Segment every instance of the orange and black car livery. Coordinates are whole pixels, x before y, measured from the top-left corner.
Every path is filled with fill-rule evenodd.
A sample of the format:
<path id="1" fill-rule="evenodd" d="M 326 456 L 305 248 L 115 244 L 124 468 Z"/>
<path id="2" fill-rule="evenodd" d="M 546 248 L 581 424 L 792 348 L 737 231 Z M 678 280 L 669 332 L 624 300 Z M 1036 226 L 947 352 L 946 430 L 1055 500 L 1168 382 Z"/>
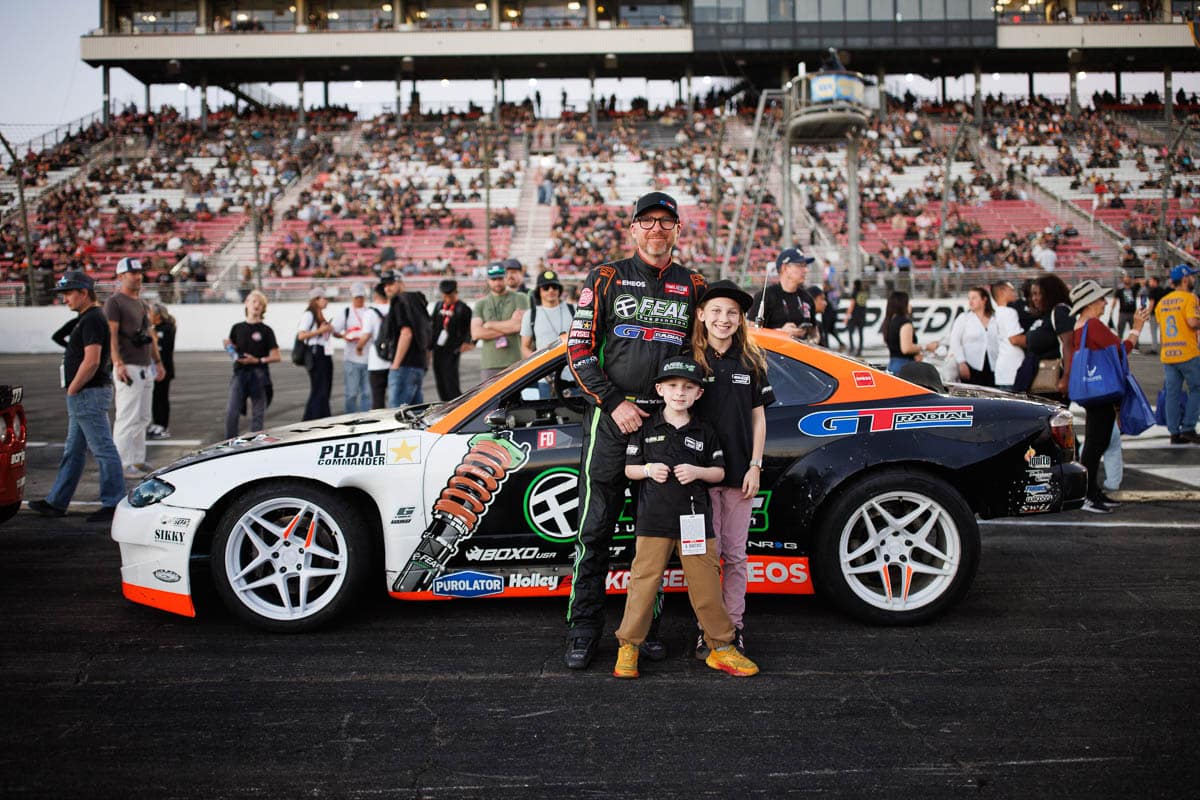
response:
<path id="1" fill-rule="evenodd" d="M 148 476 L 117 509 L 112 536 L 121 546 L 123 588 L 128 599 L 178 613 L 193 614 L 195 584 L 212 580 L 221 598 L 242 618 L 263 628 L 296 632 L 318 626 L 345 614 L 360 590 L 383 583 L 393 596 L 407 600 L 569 596 L 572 567 L 580 506 L 580 448 L 589 402 L 567 365 L 567 346 L 537 352 L 451 402 L 309 421 L 214 445 Z M 912 624 L 932 619 L 961 601 L 972 582 L 982 549 L 977 518 L 1042 514 L 1082 505 L 1087 473 L 1075 459 L 1071 415 L 1057 406 L 992 390 L 953 386 L 945 393 L 932 392 L 856 360 L 795 341 L 779 331 L 755 331 L 777 401 L 766 409 L 767 435 L 761 491 L 755 501 L 748 546 L 750 593 L 825 594 L 850 615 L 879 624 Z M 633 551 L 636 496 L 627 496 L 612 539 L 606 590 L 623 592 Z M 681 572 L 668 569 L 667 590 L 684 590 Z"/>

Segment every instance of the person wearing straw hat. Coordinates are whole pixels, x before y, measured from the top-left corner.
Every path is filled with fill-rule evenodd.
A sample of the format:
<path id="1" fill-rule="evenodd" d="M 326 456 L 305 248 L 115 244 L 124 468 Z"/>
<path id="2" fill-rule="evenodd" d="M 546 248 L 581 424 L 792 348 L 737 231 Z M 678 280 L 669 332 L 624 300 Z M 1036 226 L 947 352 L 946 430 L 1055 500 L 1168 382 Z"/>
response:
<path id="1" fill-rule="evenodd" d="M 1111 291 L 1090 278 L 1070 289 L 1071 315 L 1078 319 L 1071 341 L 1070 353 L 1064 354 L 1064 370 L 1069 385 L 1072 355 L 1082 347 L 1094 350 L 1103 350 L 1114 345 L 1124 346 L 1126 356 L 1133 348 L 1149 316 L 1148 309 L 1140 309 L 1135 313 L 1132 329 L 1122 341 L 1100 320 L 1105 311 Z M 1114 502 L 1103 494 L 1099 481 L 1099 469 L 1101 457 L 1109 445 L 1116 419 L 1118 405 L 1114 403 L 1098 403 L 1085 407 L 1085 440 L 1080 460 L 1088 470 L 1087 497 L 1082 510 L 1092 513 L 1105 514 L 1112 513 Z"/>

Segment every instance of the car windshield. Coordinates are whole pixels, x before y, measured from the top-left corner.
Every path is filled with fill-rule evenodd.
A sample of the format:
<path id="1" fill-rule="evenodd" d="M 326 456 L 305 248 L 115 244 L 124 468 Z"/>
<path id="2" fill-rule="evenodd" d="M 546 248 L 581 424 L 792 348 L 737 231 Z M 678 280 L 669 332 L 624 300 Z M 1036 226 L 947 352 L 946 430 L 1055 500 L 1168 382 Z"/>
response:
<path id="1" fill-rule="evenodd" d="M 466 390 L 458 397 L 444 403 L 432 405 L 418 416 L 420 423 L 427 427 L 433 425 L 451 413 L 481 391 L 485 391 L 490 387 L 499 382 L 507 382 L 507 376 L 513 371 L 523 366 L 526 362 L 522 360 L 517 362 L 498 374 Z M 397 420 L 402 421 L 408 419 L 398 413 Z"/>

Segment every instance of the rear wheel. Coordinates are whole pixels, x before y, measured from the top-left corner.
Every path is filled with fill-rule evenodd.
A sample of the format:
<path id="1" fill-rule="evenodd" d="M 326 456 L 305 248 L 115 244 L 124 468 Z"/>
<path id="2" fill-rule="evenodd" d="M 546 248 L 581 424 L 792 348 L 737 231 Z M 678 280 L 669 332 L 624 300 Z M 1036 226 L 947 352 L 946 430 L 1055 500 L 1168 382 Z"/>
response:
<path id="1" fill-rule="evenodd" d="M 370 533 L 350 504 L 325 487 L 291 482 L 252 488 L 234 502 L 221 518 L 213 540 L 212 567 L 216 588 L 226 605 L 238 616 L 256 626 L 276 632 L 303 632 L 329 623 L 343 614 L 361 594 L 370 565 Z"/>
<path id="2" fill-rule="evenodd" d="M 868 476 L 837 497 L 822 517 L 817 536 L 814 569 L 817 589 L 849 614 L 869 623 L 893 625 L 918 624 L 935 618 L 960 601 L 972 584 L 980 556 L 979 530 L 972 511 L 954 487 L 927 473 L 895 469 Z"/>

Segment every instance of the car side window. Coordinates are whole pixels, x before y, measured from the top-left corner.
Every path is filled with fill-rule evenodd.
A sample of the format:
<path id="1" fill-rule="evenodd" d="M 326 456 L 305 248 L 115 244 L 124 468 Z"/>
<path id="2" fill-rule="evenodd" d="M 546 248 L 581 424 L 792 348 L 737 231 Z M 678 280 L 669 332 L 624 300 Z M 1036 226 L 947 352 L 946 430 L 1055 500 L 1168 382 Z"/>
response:
<path id="1" fill-rule="evenodd" d="M 765 351 L 768 369 L 768 378 L 776 397 L 776 406 L 798 406 L 809 405 L 821 402 L 829 398 L 837 388 L 837 382 L 834 378 L 804 362 L 770 351 Z"/>
<path id="2" fill-rule="evenodd" d="M 559 359 L 508 390 L 494 402 L 462 425 L 460 432 L 482 432 L 491 429 L 487 419 L 503 412 L 507 428 L 542 427 L 569 424 L 580 424 L 587 405 L 564 359 Z"/>

